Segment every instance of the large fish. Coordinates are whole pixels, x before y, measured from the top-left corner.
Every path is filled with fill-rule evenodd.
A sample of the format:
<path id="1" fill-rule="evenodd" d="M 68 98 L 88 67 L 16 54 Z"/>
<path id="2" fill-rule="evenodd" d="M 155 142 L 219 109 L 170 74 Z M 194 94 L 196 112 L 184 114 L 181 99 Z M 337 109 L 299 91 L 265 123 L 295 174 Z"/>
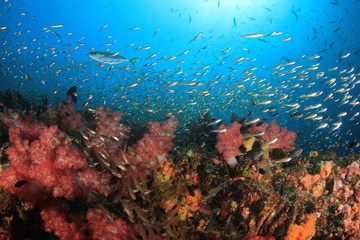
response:
<path id="1" fill-rule="evenodd" d="M 125 58 L 121 56 L 117 53 L 113 53 L 102 51 L 93 51 L 88 53 L 88 56 L 93 59 L 100 62 L 107 64 L 119 64 L 125 62 L 130 62 L 135 68 L 135 63 L 138 58 L 136 57 L 129 59 Z"/>

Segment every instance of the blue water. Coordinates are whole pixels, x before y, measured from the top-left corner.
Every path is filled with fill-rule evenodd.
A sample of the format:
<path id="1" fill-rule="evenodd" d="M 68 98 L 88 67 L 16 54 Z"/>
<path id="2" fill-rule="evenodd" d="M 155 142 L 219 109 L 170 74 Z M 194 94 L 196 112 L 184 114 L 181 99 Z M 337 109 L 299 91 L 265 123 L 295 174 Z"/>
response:
<path id="1" fill-rule="evenodd" d="M 173 113 L 185 127 L 191 121 L 209 111 L 215 117 L 229 122 L 232 113 L 252 119 L 258 117 L 268 122 L 275 118 L 280 125 L 298 133 L 297 147 L 303 147 L 306 151 L 333 149 L 340 153 L 358 152 L 359 148 L 347 149 L 348 143 L 360 141 L 359 110 L 360 93 L 359 89 L 360 37 L 360 1 L 351 0 L 317 1 L 272 1 L 188 0 L 76 1 L 2 0 L 0 4 L 0 36 L 3 43 L 0 47 L 0 69 L 1 75 L 0 90 L 14 88 L 34 103 L 40 103 L 43 95 L 53 104 L 65 100 L 67 89 L 77 85 L 79 97 L 76 107 L 80 110 L 85 102 L 90 102 L 90 107 L 105 105 L 123 112 L 126 118 L 135 118 L 142 121 L 162 121 L 167 114 Z M 91 51 L 108 51 L 128 58 L 139 57 L 135 68 L 127 63 L 101 66 L 86 54 Z M 317 120 L 311 121 L 303 118 L 315 113 L 321 117 L 330 116 L 327 121 Z M 262 32 L 263 37 L 249 38 L 240 36 Z M 299 111 L 305 115 L 295 120 L 289 116 Z M 318 97 L 299 97 L 315 92 L 322 92 Z M 284 104 L 301 104 L 295 111 Z M 341 121 L 342 126 L 332 132 L 333 124 Z M 263 100 L 272 100 L 268 105 L 256 105 Z M 307 106 L 321 104 L 318 108 L 304 110 Z M 283 34 L 264 37 L 274 31 Z M 329 93 L 334 93 L 330 99 L 323 101 Z M 323 83 L 335 77 L 335 83 Z M 326 127 L 317 129 L 322 123 L 328 123 Z M 336 115 L 346 111 L 346 116 L 340 117 Z M 201 32 L 202 37 L 191 42 Z M 165 87 L 174 82 L 178 82 L 175 86 Z M 241 57 L 245 59 L 239 62 L 233 61 Z M 158 53 L 155 57 L 146 59 L 154 53 Z M 290 65 L 278 65 L 290 62 L 294 62 Z M 284 94 L 289 96 L 279 101 Z M 292 38 L 287 41 L 279 41 L 286 38 Z M 339 69 L 329 71 L 333 66 Z M 64 27 L 51 27 L 60 24 Z M 265 108 L 273 108 L 266 112 Z"/>

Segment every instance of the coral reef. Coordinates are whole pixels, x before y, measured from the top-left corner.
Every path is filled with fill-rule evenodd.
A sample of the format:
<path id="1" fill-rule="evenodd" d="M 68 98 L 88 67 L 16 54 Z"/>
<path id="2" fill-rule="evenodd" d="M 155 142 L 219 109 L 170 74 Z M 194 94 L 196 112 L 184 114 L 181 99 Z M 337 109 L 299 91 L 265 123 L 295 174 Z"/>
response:
<path id="1" fill-rule="evenodd" d="M 215 126 L 220 121 L 211 119 L 199 121 L 200 127 L 192 125 L 192 129 L 200 129 L 202 136 L 191 141 L 191 137 L 181 137 L 189 140 L 174 148 L 173 140 L 177 134 L 178 120 L 171 115 L 162 123 L 150 121 L 148 131 L 130 145 L 128 141 L 132 131 L 122 120 L 122 112 L 112 112 L 109 108 L 97 107 L 86 113 L 93 116 L 85 121 L 84 112 L 76 112 L 73 102 L 69 101 L 60 104 L 57 108 L 48 110 L 48 115 L 38 110 L 12 109 L 2 103 L 0 114 L 0 128 L 4 137 L 0 151 L 1 160 L 0 185 L 0 239 L 54 239 L 54 235 L 60 239 L 230 239 L 257 240 L 292 239 L 360 239 L 360 155 L 338 157 L 335 152 L 318 151 L 316 156 L 301 156 L 301 149 L 294 149 L 295 133 L 279 127 L 275 121 L 261 124 L 243 125 L 235 121 L 228 125 Z M 212 143 L 217 139 L 216 150 L 199 146 L 200 142 Z M 279 154 L 282 159 L 272 159 Z M 212 133 L 206 136 L 204 129 Z M 213 138 L 207 141 L 204 137 Z"/>

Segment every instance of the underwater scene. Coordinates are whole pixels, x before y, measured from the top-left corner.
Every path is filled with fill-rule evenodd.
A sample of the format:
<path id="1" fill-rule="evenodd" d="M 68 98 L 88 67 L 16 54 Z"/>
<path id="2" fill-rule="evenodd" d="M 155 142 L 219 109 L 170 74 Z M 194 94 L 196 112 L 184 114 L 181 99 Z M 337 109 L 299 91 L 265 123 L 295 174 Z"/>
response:
<path id="1" fill-rule="evenodd" d="M 360 0 L 289 1 L 251 0 L 101 0 L 54 1 L 46 0 L 0 0 L 0 239 L 59 239 L 63 240 L 92 239 L 114 240 L 119 239 L 157 239 L 312 240 L 360 240 Z"/>

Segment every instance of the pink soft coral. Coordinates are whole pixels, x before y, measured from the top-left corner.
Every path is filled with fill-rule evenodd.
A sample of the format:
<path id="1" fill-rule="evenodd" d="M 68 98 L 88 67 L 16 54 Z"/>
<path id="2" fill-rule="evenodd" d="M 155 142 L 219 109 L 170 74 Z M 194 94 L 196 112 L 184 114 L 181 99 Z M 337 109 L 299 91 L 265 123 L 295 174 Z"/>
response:
<path id="1" fill-rule="evenodd" d="M 101 209 L 89 209 L 87 213 L 86 217 L 89 223 L 88 227 L 87 227 L 91 235 L 89 239 L 96 240 L 110 240 L 137 239 L 134 231 L 132 227 L 127 224 L 124 220 L 115 218 L 113 214 L 110 215 L 111 220 L 104 218 L 104 215 Z"/>
<path id="2" fill-rule="evenodd" d="M 233 122 L 233 123 L 227 126 L 222 125 L 218 128 L 221 129 L 226 129 L 226 131 L 218 134 L 217 137 L 216 149 L 221 153 L 222 153 L 224 158 L 231 167 L 235 167 L 237 164 L 237 160 L 236 162 L 235 156 L 239 155 L 239 151 L 238 148 L 242 145 L 244 137 L 242 135 L 240 131 L 241 126 L 242 125 L 236 122 Z"/>
<path id="3" fill-rule="evenodd" d="M 120 156 L 132 165 L 127 167 L 124 176 L 122 177 L 121 194 L 123 196 L 129 196 L 129 189 L 134 188 L 135 182 L 140 182 L 148 176 L 149 172 L 153 170 L 152 167 L 164 161 L 165 158 L 173 146 L 172 140 L 175 136 L 174 131 L 175 133 L 178 122 L 175 117 L 170 117 L 166 122 L 162 123 L 154 122 L 150 122 L 149 133 L 147 133 L 134 145 L 130 147 L 127 152 L 123 152 Z"/>
<path id="4" fill-rule="evenodd" d="M 100 135 L 104 136 L 110 139 L 111 138 L 116 140 L 116 142 L 123 142 L 124 139 L 128 138 L 128 134 L 130 133 L 130 128 L 120 123 L 123 114 L 122 113 L 118 111 L 111 113 L 111 109 L 109 108 L 100 107 L 96 107 L 94 113 L 94 114 L 96 118 L 96 133 Z"/>
<path id="5" fill-rule="evenodd" d="M 87 137 L 87 146 L 92 149 L 93 152 L 97 158 L 101 158 L 101 153 L 106 153 L 110 159 L 121 158 L 119 155 L 120 150 L 123 148 L 126 138 L 127 140 L 131 128 L 121 123 L 120 122 L 122 118 L 122 113 L 118 111 L 112 113 L 110 108 L 96 107 L 94 111 L 95 118 L 96 122 L 96 130 L 95 128 L 96 135 L 92 130 L 85 132 Z"/>
<path id="6" fill-rule="evenodd" d="M 27 123 L 28 127 L 20 128 L 16 126 L 10 127 L 9 132 L 9 138 L 12 146 L 5 150 L 10 160 L 11 166 L 0 173 L 0 188 L 17 196 L 31 207 L 35 204 L 43 201 L 47 199 L 50 193 L 55 197 L 64 197 L 69 200 L 73 200 L 77 197 L 83 196 L 88 199 L 87 193 L 91 189 L 95 189 L 106 196 L 110 194 L 110 190 L 108 186 L 109 178 L 106 174 L 101 174 L 89 168 L 86 160 L 78 151 L 74 149 L 66 139 L 65 133 L 59 130 L 57 126 L 44 127 L 37 137 L 31 129 L 31 123 Z M 86 177 L 89 173 L 97 184 L 87 184 Z M 27 183 L 18 188 L 17 183 L 25 180 Z"/>
<path id="7" fill-rule="evenodd" d="M 293 145 L 294 145 L 297 136 L 295 132 L 289 131 L 288 132 L 287 127 L 281 127 L 278 125 L 276 120 L 272 120 L 270 124 L 265 123 L 260 126 L 253 125 L 252 127 L 256 134 L 257 133 L 264 132 L 264 134 L 260 137 L 264 139 L 264 140 L 271 141 L 277 139 L 275 142 L 270 145 L 270 148 L 274 149 L 275 148 L 279 148 L 283 150 L 284 152 L 288 152 L 294 149 Z"/>
<path id="8" fill-rule="evenodd" d="M 62 240 L 80 240 L 84 239 L 95 240 L 121 240 L 125 239 L 134 240 L 136 239 L 136 232 L 133 227 L 129 225 L 123 220 L 115 217 L 115 215 L 109 212 L 104 208 L 94 208 L 88 209 L 86 216 L 86 220 L 79 216 L 81 220 L 70 222 L 71 214 L 69 214 L 69 207 L 64 204 L 56 204 L 51 203 L 44 207 L 40 213 L 41 217 L 44 222 L 44 230 L 48 232 L 52 232 Z"/>
<path id="9" fill-rule="evenodd" d="M 62 240 L 77 240 L 86 239 L 85 235 L 80 231 L 76 223 L 67 221 L 67 218 L 65 213 L 67 209 L 63 206 L 47 205 L 40 213 L 41 217 L 44 222 L 44 230 L 48 232 L 52 232 Z"/>
<path id="10" fill-rule="evenodd" d="M 74 103 L 72 103 L 70 98 L 64 103 L 59 103 L 57 107 L 55 108 L 48 107 L 45 114 L 46 115 L 46 119 L 49 125 L 58 125 L 60 129 L 67 132 L 68 131 L 78 130 L 83 128 L 85 126 L 85 122 L 82 117 L 80 113 L 76 111 L 76 108 Z"/>
<path id="11" fill-rule="evenodd" d="M 134 147 L 134 151 L 139 159 L 144 162 L 153 164 L 159 161 L 160 163 L 164 159 L 168 152 L 172 149 L 173 145 L 172 140 L 175 136 L 175 132 L 178 125 L 178 120 L 174 117 L 170 117 L 166 122 L 162 123 L 154 122 L 150 122 L 149 132 L 144 135 L 142 139 L 137 142 Z"/>

